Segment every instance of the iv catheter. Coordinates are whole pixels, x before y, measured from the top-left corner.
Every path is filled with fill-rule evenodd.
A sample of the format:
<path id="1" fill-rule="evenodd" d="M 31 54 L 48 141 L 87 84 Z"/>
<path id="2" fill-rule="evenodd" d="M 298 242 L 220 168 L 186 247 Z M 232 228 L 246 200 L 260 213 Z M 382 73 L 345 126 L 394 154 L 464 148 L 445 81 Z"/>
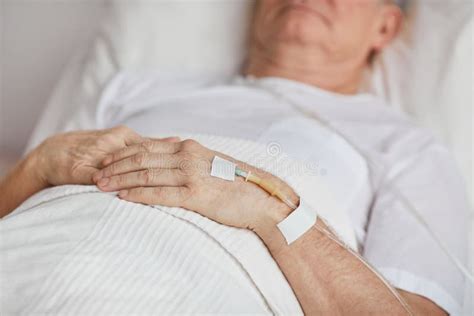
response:
<path id="1" fill-rule="evenodd" d="M 323 221 L 326 227 L 326 229 L 314 224 L 314 227 L 319 231 L 335 242 L 340 246 L 347 250 L 375 274 L 398 301 L 409 315 L 414 315 L 408 304 L 402 299 L 400 295 L 384 278 L 379 275 L 379 273 L 356 252 L 347 245 L 341 241 L 337 234 L 324 219 Z M 288 206 L 294 211 L 299 207 L 290 201 L 279 189 L 277 185 L 271 181 L 265 180 L 257 176 L 250 171 L 243 170 L 236 166 L 235 167 L 235 175 L 245 178 L 245 181 L 253 183 L 257 185 L 272 196 L 275 196 Z M 283 230 L 279 227 L 284 236 L 285 234 Z M 297 225 L 301 227 L 301 223 Z M 306 231 L 305 227 L 302 231 Z M 303 210 L 304 213 L 307 210 Z"/>
<path id="2" fill-rule="evenodd" d="M 235 171 L 235 175 L 245 178 L 245 182 L 250 182 L 255 184 L 271 195 L 276 197 L 284 203 L 294 211 L 297 207 L 293 202 L 289 200 L 289 198 L 282 193 L 276 184 L 270 181 L 262 179 L 250 171 L 246 171 L 236 167 Z"/>
<path id="3" fill-rule="evenodd" d="M 450 252 L 443 241 L 442 242 L 423 218 L 417 208 L 413 205 L 409 201 L 395 184 L 389 181 L 388 185 L 390 186 L 401 203 L 405 205 L 407 210 L 414 216 L 418 223 L 422 225 L 442 251 L 468 280 L 472 284 L 474 284 L 474 275 L 470 273 L 466 267 L 461 263 L 459 259 Z M 363 149 L 358 146 L 352 141 L 349 139 L 327 120 L 313 112 L 305 108 L 296 102 L 290 99 L 276 89 L 259 84 L 250 77 L 251 82 L 253 82 L 255 86 L 259 87 L 275 97 L 285 102 L 304 115 L 317 121 L 327 128 L 341 137 L 359 153 L 363 157 L 366 159 L 367 163 L 373 166 L 379 167 Z"/>

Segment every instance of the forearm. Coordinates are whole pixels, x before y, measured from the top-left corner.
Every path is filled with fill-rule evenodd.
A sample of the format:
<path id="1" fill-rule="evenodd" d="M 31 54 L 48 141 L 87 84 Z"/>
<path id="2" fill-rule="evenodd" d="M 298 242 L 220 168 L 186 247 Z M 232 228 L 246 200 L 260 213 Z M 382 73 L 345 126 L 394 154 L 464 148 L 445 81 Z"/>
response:
<path id="1" fill-rule="evenodd" d="M 289 186 L 280 179 L 268 173 L 219 153 L 206 148 L 195 141 L 186 140 L 178 143 L 169 143 L 154 141 L 128 147 L 106 158 L 106 167 L 92 177 L 105 192 L 120 191 L 118 197 L 127 201 L 151 205 L 162 205 L 172 207 L 182 207 L 196 212 L 222 224 L 235 227 L 250 229 L 257 233 L 266 245 L 288 280 L 306 314 L 407 314 L 406 304 L 397 292 L 391 288 L 360 260 L 342 246 L 314 227 L 289 246 L 276 226 L 291 213 L 286 204 L 271 196 L 256 183 L 251 183 L 240 177 L 233 181 L 224 181 L 211 176 L 208 168 L 216 156 L 232 161 L 241 169 L 257 174 L 259 178 L 271 182 L 293 204 L 297 204 L 298 197 Z"/>
<path id="2" fill-rule="evenodd" d="M 321 314 L 391 314 L 400 315 L 407 314 L 406 311 L 397 299 L 377 276 L 360 261 L 344 248 L 314 227 L 289 247 L 275 225 L 269 226 L 265 229 L 258 232 L 283 272 L 294 291 L 306 315 Z"/>
<path id="3" fill-rule="evenodd" d="M 289 246 L 277 225 L 291 213 L 291 209 L 273 197 L 266 205 L 264 212 L 266 218 L 255 226 L 255 231 L 265 244 L 287 279 L 300 303 L 306 315 L 335 314 L 384 314 L 391 314 L 400 315 L 407 314 L 406 309 L 400 302 L 401 298 L 397 292 L 390 288 L 370 269 L 358 258 L 338 242 L 336 237 L 327 233 L 327 228 L 320 218 L 315 225 L 297 240 Z M 292 189 L 278 178 L 268 174 L 271 182 L 275 182 L 285 193 L 288 198 L 294 202 L 299 199 Z"/>
<path id="4" fill-rule="evenodd" d="M 31 196 L 36 193 L 47 187 L 47 183 L 40 178 L 37 168 L 38 168 L 37 157 L 32 153 L 17 164 L 0 183 L 0 218 L 2 218 L 10 213 L 22 203 Z"/>
<path id="5" fill-rule="evenodd" d="M 363 261 L 341 244 L 335 236 L 331 234 L 323 221 L 319 219 L 315 225 L 291 245 L 287 245 L 284 237 L 277 227 L 278 223 L 291 213 L 289 207 L 275 200 L 268 205 L 265 220 L 259 223 L 255 231 L 264 242 L 287 279 L 299 301 L 305 314 L 309 315 L 318 314 L 344 314 L 356 315 L 360 314 L 405 315 L 411 313 L 418 315 L 448 315 L 445 311 L 427 298 L 411 293 L 392 288 L 382 279 Z M 296 194 L 290 189 L 285 188 L 292 200 L 297 200 Z"/>

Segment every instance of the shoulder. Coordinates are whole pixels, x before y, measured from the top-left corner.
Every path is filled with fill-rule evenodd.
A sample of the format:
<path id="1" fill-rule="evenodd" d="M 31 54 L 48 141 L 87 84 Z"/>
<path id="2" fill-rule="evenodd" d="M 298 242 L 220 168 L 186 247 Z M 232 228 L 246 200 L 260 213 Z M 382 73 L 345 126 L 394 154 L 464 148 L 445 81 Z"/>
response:
<path id="1" fill-rule="evenodd" d="M 382 155 L 399 158 L 408 155 L 418 153 L 422 150 L 435 147 L 439 150 L 449 151 L 434 132 L 423 126 L 407 113 L 406 113 L 398 106 L 390 104 L 380 98 L 374 96 L 365 103 L 361 104 L 356 115 L 358 119 L 346 121 L 355 128 L 360 130 L 358 134 L 362 141 L 370 145 L 373 150 Z"/>
<path id="2" fill-rule="evenodd" d="M 386 178 L 408 168 L 413 169 L 430 169 L 429 173 L 436 174 L 436 168 L 448 170 L 453 173 L 459 173 L 454 156 L 449 149 L 436 134 L 396 107 L 388 104 L 379 98 L 373 97 L 367 102 L 356 104 L 340 117 L 333 122 L 353 144 L 363 151 L 367 159 L 371 159 L 371 174 L 376 178 Z"/>

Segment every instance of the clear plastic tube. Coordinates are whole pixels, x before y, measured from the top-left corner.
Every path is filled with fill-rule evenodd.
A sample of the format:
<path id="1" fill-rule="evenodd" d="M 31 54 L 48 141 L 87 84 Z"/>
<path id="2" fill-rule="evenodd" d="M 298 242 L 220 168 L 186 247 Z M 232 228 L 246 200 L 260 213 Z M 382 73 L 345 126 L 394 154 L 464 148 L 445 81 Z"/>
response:
<path id="1" fill-rule="evenodd" d="M 349 247 L 349 246 L 342 242 L 335 232 L 328 224 L 325 220 L 322 220 L 327 228 L 323 228 L 315 224 L 315 228 L 342 247 L 348 251 L 367 268 L 377 276 L 394 297 L 401 305 L 407 313 L 409 315 L 414 315 L 409 306 L 396 290 L 368 263 L 355 251 Z M 271 195 L 278 198 L 293 210 L 294 210 L 298 207 L 293 203 L 281 192 L 276 184 L 270 181 L 262 179 L 251 172 L 243 170 L 237 167 L 235 173 L 238 176 L 245 178 L 245 181 L 254 183 Z"/>
<path id="2" fill-rule="evenodd" d="M 245 171 L 239 168 L 236 168 L 235 174 L 244 178 L 246 182 L 251 182 L 257 185 L 271 195 L 276 197 L 284 203 L 294 211 L 297 207 L 279 188 L 276 184 L 270 181 L 261 178 L 254 174 L 250 171 Z"/>

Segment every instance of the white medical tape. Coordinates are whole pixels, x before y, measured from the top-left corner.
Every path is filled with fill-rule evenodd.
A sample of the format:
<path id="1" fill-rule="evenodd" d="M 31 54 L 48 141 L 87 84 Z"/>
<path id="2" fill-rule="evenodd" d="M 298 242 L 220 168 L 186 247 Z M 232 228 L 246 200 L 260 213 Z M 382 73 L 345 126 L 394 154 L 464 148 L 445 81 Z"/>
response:
<path id="1" fill-rule="evenodd" d="M 235 181 L 235 176 L 236 166 L 237 165 L 230 161 L 226 160 L 217 156 L 215 156 L 212 162 L 211 171 L 211 176 L 225 180 L 230 181 Z"/>
<path id="2" fill-rule="evenodd" d="M 286 239 L 288 245 L 289 245 L 299 238 L 312 227 L 316 224 L 317 218 L 317 214 L 315 210 L 306 204 L 304 200 L 300 199 L 300 203 L 297 209 L 296 209 L 286 218 L 277 225 L 280 231 Z"/>

